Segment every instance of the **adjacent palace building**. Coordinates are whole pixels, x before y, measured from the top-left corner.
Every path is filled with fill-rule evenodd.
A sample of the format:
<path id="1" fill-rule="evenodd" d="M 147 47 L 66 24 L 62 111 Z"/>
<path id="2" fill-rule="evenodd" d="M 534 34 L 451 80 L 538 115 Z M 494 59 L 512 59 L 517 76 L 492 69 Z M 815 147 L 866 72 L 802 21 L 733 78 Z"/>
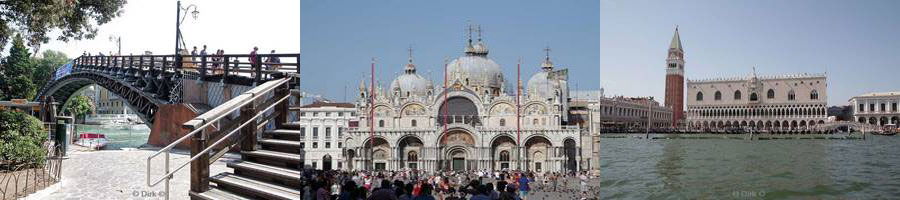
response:
<path id="1" fill-rule="evenodd" d="M 854 121 L 876 125 L 884 127 L 883 126 L 891 124 L 895 125 L 900 124 L 900 110 L 898 110 L 898 104 L 900 104 L 900 91 L 896 92 L 891 92 L 869 93 L 854 97 L 850 99 L 850 105 L 853 106 L 853 115 Z"/>
<path id="2" fill-rule="evenodd" d="M 529 78 L 521 95 L 510 89 L 519 87 L 506 85 L 507 76 L 502 73 L 501 66 L 488 56 L 489 52 L 487 45 L 482 41 L 480 31 L 477 41 L 473 42 L 471 38 L 473 29 L 470 25 L 468 42 L 464 45 L 463 55 L 449 62 L 446 71 L 446 82 L 436 87 L 431 81 L 418 74 L 412 59 L 403 67 L 404 72 L 393 80 L 389 87 L 360 85 L 359 98 L 356 104 L 359 119 L 357 127 L 351 127 L 343 139 L 345 146 L 344 159 L 350 161 L 344 169 L 366 169 L 387 170 L 409 169 L 444 170 L 517 169 L 539 171 L 553 171 L 576 170 L 581 159 L 580 145 L 583 138 L 577 126 L 566 125 L 568 121 L 568 83 L 566 70 L 557 70 L 551 61 L 548 48 L 547 55 L 539 65 L 541 70 Z"/>
<path id="3" fill-rule="evenodd" d="M 826 87 L 826 75 L 805 74 L 772 76 L 757 76 L 755 73 L 746 77 L 699 80 L 689 80 L 687 84 L 688 97 L 687 110 L 688 126 L 693 129 L 712 130 L 719 130 L 729 128 L 751 128 L 761 131 L 800 131 L 816 125 L 825 123 L 827 116 Z"/>

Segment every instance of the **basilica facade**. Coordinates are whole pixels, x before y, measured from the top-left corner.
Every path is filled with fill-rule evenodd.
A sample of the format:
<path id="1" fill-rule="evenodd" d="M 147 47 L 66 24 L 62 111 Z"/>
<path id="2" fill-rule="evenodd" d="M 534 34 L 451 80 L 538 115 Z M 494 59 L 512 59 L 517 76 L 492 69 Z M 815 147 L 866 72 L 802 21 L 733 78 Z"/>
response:
<path id="1" fill-rule="evenodd" d="M 416 169 L 432 171 L 439 170 L 491 170 L 514 169 L 538 171 L 553 171 L 576 170 L 580 159 L 581 130 L 576 126 L 567 125 L 568 99 L 567 71 L 555 69 L 547 50 L 547 55 L 540 64 L 541 70 L 529 78 L 524 88 L 507 84 L 501 66 L 488 56 L 489 50 L 479 34 L 477 41 L 472 41 L 471 26 L 468 39 L 465 43 L 463 55 L 447 63 L 444 82 L 437 84 L 418 74 L 411 55 L 402 72 L 388 86 L 360 83 L 358 99 L 356 105 L 359 122 L 352 122 L 346 134 L 341 139 L 345 145 L 342 155 L 347 162 L 344 169 L 353 170 L 387 170 Z M 516 95 L 517 91 L 509 88 L 518 88 L 521 93 Z"/>

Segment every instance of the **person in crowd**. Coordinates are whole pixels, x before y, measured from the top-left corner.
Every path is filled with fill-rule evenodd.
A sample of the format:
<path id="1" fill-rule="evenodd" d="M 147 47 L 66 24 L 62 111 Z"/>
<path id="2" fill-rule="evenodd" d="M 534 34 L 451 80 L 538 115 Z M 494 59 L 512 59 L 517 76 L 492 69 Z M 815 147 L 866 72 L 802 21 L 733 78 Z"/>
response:
<path id="1" fill-rule="evenodd" d="M 194 46 L 192 51 L 191 52 L 191 59 L 192 61 L 196 61 L 196 58 L 198 54 L 197 49 L 197 48 L 198 47 Z"/>
<path id="2" fill-rule="evenodd" d="M 395 192 L 391 186 L 391 185 L 390 181 L 382 179 L 380 182 L 380 187 L 372 192 L 372 195 L 367 198 L 370 200 L 397 200 L 398 198 L 395 194 Z"/>
<path id="3" fill-rule="evenodd" d="M 528 200 L 528 195 L 530 191 L 529 183 L 530 181 L 527 175 L 523 173 L 519 173 L 518 176 L 518 181 L 519 187 L 518 185 L 519 193 L 519 197 L 524 200 Z"/>
<path id="4" fill-rule="evenodd" d="M 433 186 L 428 183 L 422 183 L 421 186 L 421 190 L 419 195 L 413 198 L 413 200 L 435 200 L 431 193 L 432 193 Z"/>
<path id="5" fill-rule="evenodd" d="M 255 77 L 255 68 L 257 65 L 258 56 L 257 55 L 258 47 L 254 46 L 252 52 L 251 50 L 250 55 L 248 59 L 250 64 L 251 64 L 251 77 Z"/>

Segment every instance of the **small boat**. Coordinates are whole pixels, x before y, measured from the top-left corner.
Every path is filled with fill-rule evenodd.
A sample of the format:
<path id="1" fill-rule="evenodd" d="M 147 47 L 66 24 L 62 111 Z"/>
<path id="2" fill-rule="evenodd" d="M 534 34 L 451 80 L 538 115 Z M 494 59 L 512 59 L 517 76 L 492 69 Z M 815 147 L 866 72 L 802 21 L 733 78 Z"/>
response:
<path id="1" fill-rule="evenodd" d="M 81 133 L 78 140 L 73 143 L 80 146 L 82 146 L 87 147 L 93 149 L 101 149 L 105 147 L 107 145 L 108 141 L 104 134 L 94 133 Z"/>

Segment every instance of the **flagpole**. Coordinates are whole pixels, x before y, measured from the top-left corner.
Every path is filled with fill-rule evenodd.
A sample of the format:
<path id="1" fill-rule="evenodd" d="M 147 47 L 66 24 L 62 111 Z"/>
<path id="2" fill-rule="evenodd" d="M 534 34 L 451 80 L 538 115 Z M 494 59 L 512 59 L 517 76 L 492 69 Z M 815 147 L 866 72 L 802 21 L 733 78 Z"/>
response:
<path id="1" fill-rule="evenodd" d="M 444 130 L 443 134 L 447 132 L 447 123 L 448 125 L 447 117 L 448 119 L 447 100 L 448 90 L 447 83 L 448 81 L 447 76 L 447 72 L 448 66 L 447 57 L 445 57 L 444 60 L 444 92 L 443 90 L 444 96 L 444 100 L 442 104 L 443 110 L 444 110 L 443 117 L 443 122 Z M 442 166 L 438 166 L 438 168 L 442 168 L 444 164 L 442 163 L 438 163 Z"/>
<path id="2" fill-rule="evenodd" d="M 521 146 L 521 141 L 520 134 L 521 136 L 520 123 L 520 101 L 519 103 L 521 88 L 521 81 L 520 77 L 521 71 L 520 67 L 521 63 L 521 58 L 518 59 L 517 66 L 517 73 L 516 96 L 516 118 L 517 148 L 517 170 L 521 170 Z"/>
<path id="3" fill-rule="evenodd" d="M 370 119 L 369 125 L 370 129 L 369 144 L 370 146 L 369 151 L 369 155 L 371 166 L 370 170 L 374 170 L 374 146 L 374 104 L 375 98 L 374 100 L 375 88 L 374 76 L 375 70 L 375 59 L 376 58 L 372 57 L 371 64 L 371 75 L 370 73 L 371 78 L 370 97 L 369 106 L 370 110 L 369 121 Z"/>

